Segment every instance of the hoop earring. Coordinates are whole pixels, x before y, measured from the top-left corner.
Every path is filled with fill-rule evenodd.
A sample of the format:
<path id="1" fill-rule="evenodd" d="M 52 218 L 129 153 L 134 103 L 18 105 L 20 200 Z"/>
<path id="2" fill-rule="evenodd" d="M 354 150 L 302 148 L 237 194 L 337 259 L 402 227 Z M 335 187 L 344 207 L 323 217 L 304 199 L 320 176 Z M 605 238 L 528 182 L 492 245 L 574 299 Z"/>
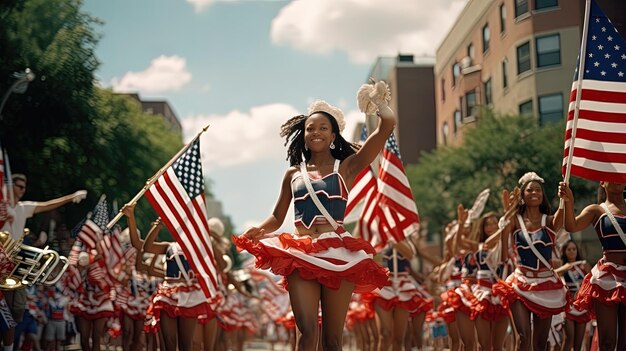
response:
<path id="1" fill-rule="evenodd" d="M 330 147 L 330 149 L 334 150 L 335 149 L 335 145 L 334 142 L 331 142 Z"/>

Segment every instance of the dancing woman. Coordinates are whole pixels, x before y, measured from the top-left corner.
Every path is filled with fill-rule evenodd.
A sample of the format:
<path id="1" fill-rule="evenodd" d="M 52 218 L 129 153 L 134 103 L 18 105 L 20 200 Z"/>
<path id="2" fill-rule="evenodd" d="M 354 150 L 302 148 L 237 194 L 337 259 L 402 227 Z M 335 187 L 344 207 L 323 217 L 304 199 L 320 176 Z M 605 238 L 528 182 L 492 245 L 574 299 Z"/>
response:
<path id="1" fill-rule="evenodd" d="M 367 292 L 387 285 L 388 271 L 373 260 L 374 250 L 370 243 L 347 232 L 342 226 L 348 194 L 357 175 L 373 161 L 383 148 L 395 125 L 395 115 L 387 105 L 391 97 L 385 82 L 379 82 L 374 85 L 364 85 L 359 92 L 359 105 L 362 111 L 372 114 L 377 113 L 380 118 L 378 126 L 360 148 L 346 141 L 341 134 L 345 123 L 341 110 L 317 99 L 310 105 L 307 115 L 294 116 L 282 126 L 280 135 L 287 138 L 289 167 L 284 175 L 278 200 L 271 215 L 258 226 L 250 228 L 242 235 L 233 239 L 237 246 L 255 255 L 257 268 L 271 269 L 275 274 L 284 276 L 297 327 L 301 335 L 298 341 L 298 350 L 315 350 L 318 338 L 318 312 L 321 304 L 322 320 L 322 349 L 327 350 L 341 350 L 344 323 L 352 292 Z M 269 235 L 283 224 L 292 199 L 294 204 L 296 233 L 290 234 Z"/>
<path id="2" fill-rule="evenodd" d="M 574 305 L 578 310 L 588 310 L 597 321 L 597 330 L 600 350 L 614 350 L 616 346 L 618 350 L 626 350 L 626 234 L 626 204 L 624 198 L 625 183 L 602 181 L 599 186 L 603 189 L 600 193 L 598 204 L 592 204 L 585 207 L 578 216 L 574 216 L 574 200 L 573 195 L 567 184 L 562 181 L 559 185 L 559 197 L 564 200 L 565 216 L 565 229 L 570 232 L 578 232 L 593 224 L 603 249 L 603 256 L 585 277 L 576 297 Z"/>

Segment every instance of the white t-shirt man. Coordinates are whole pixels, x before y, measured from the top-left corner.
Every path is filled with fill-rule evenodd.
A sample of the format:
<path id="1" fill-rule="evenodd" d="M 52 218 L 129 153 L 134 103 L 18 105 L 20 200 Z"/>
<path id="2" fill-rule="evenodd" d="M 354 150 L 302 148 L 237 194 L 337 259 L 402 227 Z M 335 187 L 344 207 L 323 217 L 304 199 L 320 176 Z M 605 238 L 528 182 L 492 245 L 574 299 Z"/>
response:
<path id="1" fill-rule="evenodd" d="M 13 217 L 12 221 L 9 219 L 7 220 L 1 230 L 3 231 L 7 231 L 11 234 L 12 238 L 16 240 L 22 236 L 23 231 L 25 227 L 26 220 L 32 217 L 36 208 L 37 208 L 38 204 L 37 202 L 29 201 L 19 201 L 15 207 L 7 206 L 7 211 L 9 218 L 12 216 Z"/>

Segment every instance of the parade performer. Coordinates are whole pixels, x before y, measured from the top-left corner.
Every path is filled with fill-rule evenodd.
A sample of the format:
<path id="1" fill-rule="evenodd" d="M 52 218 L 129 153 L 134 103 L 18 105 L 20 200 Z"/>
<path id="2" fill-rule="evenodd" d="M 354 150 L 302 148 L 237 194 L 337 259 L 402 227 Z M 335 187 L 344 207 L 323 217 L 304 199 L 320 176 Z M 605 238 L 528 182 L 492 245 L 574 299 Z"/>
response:
<path id="1" fill-rule="evenodd" d="M 579 290 L 585 276 L 591 270 L 588 264 L 582 257 L 574 240 L 570 240 L 563 245 L 561 252 L 561 262 L 564 264 L 555 270 L 561 276 L 568 288 L 573 300 Z M 565 339 L 562 350 L 570 351 L 573 347 L 575 351 L 580 351 L 585 333 L 586 325 L 591 319 L 590 315 L 587 310 L 580 311 L 574 305 L 570 310 L 565 313 Z"/>
<path id="2" fill-rule="evenodd" d="M 114 316 L 114 307 L 110 295 L 112 284 L 106 272 L 106 264 L 102 256 L 100 245 L 96 245 L 96 254 L 94 255 L 84 251 L 79 254 L 77 270 L 67 270 L 72 274 L 79 274 L 79 280 L 70 279 L 68 287 L 78 293 L 78 299 L 70 303 L 70 312 L 77 318 L 80 335 L 81 349 L 87 351 L 100 351 L 100 341 L 104 331 L 108 319 Z M 79 285 L 74 284 L 79 281 Z"/>
<path id="3" fill-rule="evenodd" d="M 552 269 L 552 260 L 556 244 L 556 232 L 560 229 L 563 218 L 559 216 L 560 211 L 554 216 L 550 214 L 550 205 L 544 190 L 544 180 L 534 172 L 528 172 L 519 179 L 520 191 L 511 195 L 504 210 L 514 209 L 516 214 L 503 231 L 503 237 L 512 241 L 504 240 L 508 248 L 512 246 L 516 269 L 505 282 L 498 282 L 494 288 L 500 298 L 509 302 L 514 324 L 519 338 L 517 350 L 545 350 L 553 316 L 569 309 L 569 294 L 565 285 Z M 504 261 L 506 261 L 508 250 L 503 250 Z"/>
<path id="4" fill-rule="evenodd" d="M 508 306 L 499 297 L 494 294 L 493 285 L 501 277 L 503 265 L 501 265 L 495 270 L 488 266 L 488 258 L 489 252 L 482 246 L 487 238 L 497 232 L 499 217 L 493 212 L 488 212 L 479 219 L 474 226 L 473 231 L 476 233 L 471 236 L 479 240 L 479 249 L 474 255 L 474 260 L 477 266 L 477 283 L 472 286 L 473 295 L 476 297 L 477 303 L 472 306 L 472 312 L 475 316 L 475 323 L 479 346 L 483 350 L 500 350 L 504 349 L 504 343 L 508 326 Z"/>
<path id="5" fill-rule="evenodd" d="M 559 197 L 563 199 L 565 211 L 565 229 L 570 232 L 578 232 L 593 224 L 603 249 L 603 256 L 585 277 L 577 294 L 574 306 L 579 310 L 588 310 L 597 321 L 598 342 L 600 350 L 620 350 L 626 349 L 626 296 L 626 227 L 626 204 L 624 198 L 625 184 L 603 181 L 599 183 L 602 189 L 600 193 L 598 204 L 592 204 L 585 207 L 577 217 L 574 213 L 574 200 L 572 192 L 566 183 L 559 183 Z"/>
<path id="6" fill-rule="evenodd" d="M 388 271 L 373 260 L 374 250 L 370 243 L 360 238 L 355 238 L 342 227 L 347 198 L 356 176 L 374 160 L 383 148 L 395 125 L 395 115 L 387 105 L 391 95 L 385 82 L 361 86 L 359 104 L 361 110 L 371 114 L 377 113 L 380 118 L 378 126 L 360 148 L 346 141 L 340 133 L 345 125 L 343 114 L 339 109 L 321 100 L 314 101 L 309 107 L 308 113 L 290 118 L 281 128 L 281 136 L 286 137 L 288 148 L 288 159 L 291 167 L 285 172 L 279 197 L 272 214 L 257 227 L 248 228 L 240 237 L 232 238 L 238 247 L 255 255 L 257 268 L 271 269 L 275 274 L 285 276 L 284 282 L 288 291 L 297 326 L 301 336 L 298 341 L 298 350 L 315 350 L 318 338 L 318 310 L 321 302 L 322 320 L 322 349 L 327 350 L 341 350 L 344 322 L 352 292 L 363 293 L 382 287 L 387 283 Z M 294 204 L 296 233 L 269 235 L 283 224 L 292 199 Z"/>
<path id="7" fill-rule="evenodd" d="M 154 318 L 146 328 L 148 332 L 160 332 L 163 337 L 165 351 L 173 351 L 177 350 L 184 351 L 191 351 L 195 330 L 199 316 L 204 315 L 210 319 L 215 317 L 215 311 L 213 305 L 216 301 L 208 301 L 197 280 L 178 242 L 154 242 L 158 230 L 151 230 L 144 243 L 142 253 L 151 253 L 155 255 L 166 255 L 165 279 L 153 296 L 146 313 Z"/>

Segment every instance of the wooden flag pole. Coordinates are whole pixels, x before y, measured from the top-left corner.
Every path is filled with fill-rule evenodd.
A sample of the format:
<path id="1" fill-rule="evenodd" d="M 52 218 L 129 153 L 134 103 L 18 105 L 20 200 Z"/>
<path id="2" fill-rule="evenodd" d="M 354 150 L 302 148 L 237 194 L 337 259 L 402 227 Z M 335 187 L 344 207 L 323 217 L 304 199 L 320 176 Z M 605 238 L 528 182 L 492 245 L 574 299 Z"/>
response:
<path id="1" fill-rule="evenodd" d="M 180 150 L 153 176 L 147 180 L 145 186 L 126 204 L 133 204 L 137 202 L 144 194 L 156 181 L 183 153 L 187 151 L 192 144 L 199 138 L 202 133 L 206 132 L 210 125 L 207 125 L 189 142 Z M 125 207 L 122 207 L 114 218 L 107 224 L 107 228 L 110 229 L 117 222 L 122 218 L 123 214 L 122 209 Z"/>
<path id="2" fill-rule="evenodd" d="M 586 43 L 588 35 L 588 30 L 590 14 L 591 0 L 586 0 L 585 11 L 585 15 L 583 23 L 583 29 L 581 43 L 581 48 L 579 56 L 578 74 L 576 96 L 574 110 L 574 114 L 572 122 L 572 133 L 570 138 L 570 142 L 567 159 L 566 160 L 566 169 L 563 181 L 568 184 L 570 178 L 574 148 L 579 112 L 582 89 L 582 82 L 584 74 L 585 61 L 586 57 Z M 564 208 L 564 202 L 561 198 L 559 206 L 559 209 Z"/>

